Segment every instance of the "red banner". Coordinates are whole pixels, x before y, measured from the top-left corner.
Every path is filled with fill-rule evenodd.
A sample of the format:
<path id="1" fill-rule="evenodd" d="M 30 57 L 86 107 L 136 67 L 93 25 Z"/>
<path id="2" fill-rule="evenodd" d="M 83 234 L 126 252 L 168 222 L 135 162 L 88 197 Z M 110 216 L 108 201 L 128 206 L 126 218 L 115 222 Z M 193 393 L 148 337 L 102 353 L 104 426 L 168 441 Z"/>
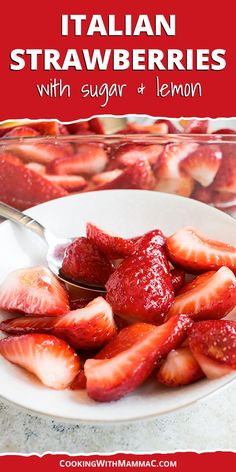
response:
<path id="1" fill-rule="evenodd" d="M 75 0 L 57 2 L 44 0 L 34 8 L 29 0 L 16 3 L 4 2 L 1 9 L 0 28 L 0 59 L 1 81 L 0 94 L 1 108 L 0 119 L 29 118 L 56 118 L 62 121 L 69 121 L 101 114 L 147 114 L 155 116 L 185 117 L 228 117 L 236 115 L 235 63 L 234 38 L 235 21 L 233 0 L 227 0 L 219 7 L 203 0 L 199 0 L 194 6 L 188 2 L 169 0 L 155 2 L 148 0 L 144 3 L 139 0 L 111 3 L 103 0 L 86 3 Z"/>
<path id="2" fill-rule="evenodd" d="M 80 455 L 72 456 L 64 454 L 47 454 L 41 457 L 34 455 L 28 456 L 18 456 L 14 455 L 1 457 L 1 464 L 2 470 L 19 470 L 24 469 L 24 472 L 31 472 L 33 467 L 35 472 L 39 472 L 47 470 L 55 472 L 66 470 L 98 470 L 111 471 L 118 470 L 121 472 L 129 470 L 137 471 L 144 470 L 155 470 L 159 469 L 170 470 L 177 472 L 197 472 L 200 470 L 214 470 L 214 472 L 222 472 L 222 470 L 227 470 L 227 472 L 234 472 L 236 463 L 236 454 L 229 452 L 201 453 L 201 454 L 190 452 L 176 452 L 178 453 L 156 454 L 130 454 L 120 453 L 108 455 L 100 455 L 96 454 L 90 455 Z"/>

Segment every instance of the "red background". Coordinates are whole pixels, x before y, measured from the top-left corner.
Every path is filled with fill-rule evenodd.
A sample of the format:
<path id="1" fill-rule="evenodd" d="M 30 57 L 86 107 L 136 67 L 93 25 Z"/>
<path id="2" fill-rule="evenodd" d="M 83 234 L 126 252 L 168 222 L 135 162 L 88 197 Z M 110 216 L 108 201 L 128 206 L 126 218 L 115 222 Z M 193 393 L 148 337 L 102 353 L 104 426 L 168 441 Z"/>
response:
<path id="1" fill-rule="evenodd" d="M 0 120 L 19 118 L 56 118 L 64 121 L 68 121 L 100 114 L 121 114 L 132 113 L 176 117 L 186 116 L 211 117 L 225 117 L 236 116 L 235 107 L 236 97 L 235 76 L 236 66 L 234 45 L 235 17 L 235 1 L 227 0 L 220 4 L 200 0 L 196 2 L 169 0 L 161 0 L 156 3 L 152 0 L 109 3 L 105 0 L 82 2 L 75 0 L 66 1 L 42 0 L 37 5 L 28 0 L 23 0 L 19 2 L 5 2 L 1 5 L 0 28 L 0 82 Z M 155 48 L 160 49 L 175 48 L 184 50 L 188 48 L 199 49 L 203 48 L 212 49 L 221 48 L 226 50 L 227 67 L 222 71 L 117 71 L 74 71 L 30 71 L 28 67 L 20 71 L 9 71 L 10 50 L 18 48 L 54 48 L 64 52 L 69 48 L 102 48 L 122 48 L 131 50 L 135 48 Z M 137 37 L 102 37 L 98 35 L 87 37 L 61 36 L 61 14 L 81 14 L 102 13 L 105 19 L 107 14 L 131 14 L 136 15 L 141 13 L 152 14 L 176 14 L 176 36 L 167 36 L 155 37 L 142 35 Z M 91 83 L 100 85 L 105 82 L 128 83 L 124 98 L 111 98 L 105 109 L 100 107 L 101 99 L 83 99 L 79 91 L 82 84 Z M 157 74 L 162 82 L 202 82 L 203 97 L 187 98 L 177 96 L 173 98 L 155 98 L 155 78 Z M 59 98 L 40 98 L 35 83 L 46 83 L 49 78 L 61 78 L 72 87 L 72 98 L 63 97 Z M 142 81 L 147 86 L 143 96 L 137 94 L 136 89 Z"/>

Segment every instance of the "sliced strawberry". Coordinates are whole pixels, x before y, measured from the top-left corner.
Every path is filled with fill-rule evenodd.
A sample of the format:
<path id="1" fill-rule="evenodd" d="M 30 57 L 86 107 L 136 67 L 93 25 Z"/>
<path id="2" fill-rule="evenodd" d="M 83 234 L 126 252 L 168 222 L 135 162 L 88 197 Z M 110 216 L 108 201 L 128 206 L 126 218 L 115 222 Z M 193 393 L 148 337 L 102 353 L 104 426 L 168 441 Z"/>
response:
<path id="1" fill-rule="evenodd" d="M 206 376 L 210 379 L 218 378 L 236 370 L 236 321 L 220 320 L 202 321 L 194 324 L 194 325 L 190 331 L 189 344 L 190 349 Z"/>
<path id="2" fill-rule="evenodd" d="M 6 151 L 7 152 L 0 153 L 0 163 L 4 162 L 8 162 L 12 164 L 22 166 L 24 165 L 20 158 L 16 156 L 16 155 Z"/>
<path id="3" fill-rule="evenodd" d="M 209 239 L 192 227 L 183 227 L 167 239 L 167 248 L 170 258 L 174 265 L 180 266 L 188 272 L 193 273 L 199 273 L 211 270 L 216 270 L 223 266 L 229 267 L 231 270 L 236 271 L 236 248 L 228 244 L 221 242 Z"/>
<path id="4" fill-rule="evenodd" d="M 69 311 L 69 303 L 68 294 L 56 277 L 52 274 L 50 270 L 41 266 L 33 267 L 33 268 L 21 269 L 11 272 L 2 283 L 0 287 L 0 307 L 5 310 L 12 312 L 24 313 L 32 315 L 48 315 L 52 316 L 61 315 Z"/>
<path id="5" fill-rule="evenodd" d="M 47 201 L 68 195 L 67 191 L 56 185 L 51 183 L 42 176 L 24 166 L 17 165 L 5 160 L 0 160 L 0 200 L 20 210 L 24 210 L 28 208 Z"/>
<path id="6" fill-rule="evenodd" d="M 116 327 L 114 321 L 111 307 L 102 297 L 98 297 L 90 302 L 86 307 L 72 311 L 59 317 L 34 317 L 26 316 L 5 321 L 0 324 L 0 329 L 5 332 L 12 334 L 39 333 L 47 333 L 52 334 L 64 340 L 75 349 L 94 349 L 103 346 L 110 338 L 116 334 Z"/>
<path id="7" fill-rule="evenodd" d="M 79 358 L 73 349 L 64 341 L 53 336 L 41 334 L 29 334 L 21 336 L 10 337 L 0 340 L 0 351 L 1 355 L 11 362 L 27 370 L 37 376 L 44 385 L 51 388 L 59 390 L 67 388 L 74 379 L 80 368 L 80 362 Z"/>
<path id="8" fill-rule="evenodd" d="M 114 233 L 107 232 L 95 225 L 91 223 L 87 223 L 87 237 L 93 244 L 97 246 L 99 250 L 106 254 L 110 257 L 114 259 L 126 257 L 132 253 L 134 249 L 134 243 L 132 239 L 126 239 L 119 236 Z"/>
<path id="9" fill-rule="evenodd" d="M 67 135 L 68 133 L 66 126 L 59 122 L 54 120 L 42 121 L 43 120 L 39 120 L 35 121 L 29 121 L 28 125 L 38 132 L 41 135 L 47 136 L 52 135 L 52 136 L 61 135 Z"/>
<path id="10" fill-rule="evenodd" d="M 174 125 L 172 121 L 165 119 L 157 119 L 155 122 L 155 124 L 164 123 L 167 125 L 168 131 L 166 132 L 173 134 L 178 133 L 180 132 L 178 128 Z"/>
<path id="11" fill-rule="evenodd" d="M 207 187 L 212 183 L 219 169 L 221 162 L 222 157 L 222 153 L 218 145 L 203 145 L 198 147 L 195 151 L 185 158 L 181 163 L 181 168 L 187 172 L 195 181 L 199 182 L 202 186 Z"/>
<path id="12" fill-rule="evenodd" d="M 27 168 L 34 171 L 34 172 L 38 172 L 37 173 L 42 175 L 46 174 L 46 169 L 45 165 L 35 162 L 30 162 L 26 164 L 25 163 L 26 168 Z"/>
<path id="13" fill-rule="evenodd" d="M 183 270 L 177 269 L 173 269 L 170 271 L 172 286 L 175 294 L 179 292 L 181 288 L 184 284 L 185 278 L 185 273 Z"/>
<path id="14" fill-rule="evenodd" d="M 113 271 L 113 267 L 112 264 L 105 254 L 101 253 L 97 247 L 88 239 L 83 237 L 80 237 L 73 241 L 66 249 L 62 265 L 61 271 L 64 276 L 75 281 L 79 281 L 87 284 L 104 285 Z"/>
<path id="15" fill-rule="evenodd" d="M 228 314 L 236 305 L 236 278 L 232 271 L 226 267 L 222 267 L 207 279 L 201 276 L 201 280 L 199 282 L 196 278 L 195 285 L 184 293 L 177 295 L 173 304 L 167 316 L 169 318 L 177 314 L 184 313 L 191 317 L 193 320 L 212 319 L 217 319 L 222 318 Z"/>
<path id="16" fill-rule="evenodd" d="M 135 246 L 135 251 L 122 262 L 110 277 L 106 285 L 107 293 L 106 299 L 111 305 L 115 313 L 123 318 L 133 321 L 141 321 L 155 323 L 161 323 L 173 302 L 174 296 L 169 268 L 165 253 L 164 246 L 165 239 L 159 230 L 155 230 L 148 233 L 137 242 Z"/>
<path id="17" fill-rule="evenodd" d="M 224 192 L 214 192 L 214 193 L 212 197 L 212 202 L 216 208 L 217 208 L 223 211 L 235 211 L 236 207 L 236 193 Z"/>
<path id="18" fill-rule="evenodd" d="M 117 167 L 126 167 L 133 164 L 141 158 L 148 161 L 150 165 L 156 164 L 163 149 L 162 145 L 155 144 L 149 145 L 134 143 L 126 143 L 119 146 L 116 150 L 113 156 L 114 162 Z"/>
<path id="19" fill-rule="evenodd" d="M 81 369 L 75 378 L 70 386 L 70 389 L 73 390 L 82 390 L 86 389 L 86 377 L 83 369 Z"/>
<path id="20" fill-rule="evenodd" d="M 140 341 L 149 333 L 156 329 L 156 326 L 151 324 L 145 323 L 136 323 L 125 327 L 120 330 L 118 334 L 114 337 L 104 346 L 102 350 L 98 352 L 95 356 L 96 359 L 109 359 L 126 350 L 133 346 L 136 342 Z"/>
<path id="21" fill-rule="evenodd" d="M 209 204 L 212 203 L 214 196 L 215 193 L 217 193 L 212 190 L 212 186 L 207 188 L 205 187 L 203 187 L 199 184 L 197 184 L 191 196 L 191 198 L 201 201 L 201 202 Z"/>
<path id="22" fill-rule="evenodd" d="M 193 356 L 191 352 L 188 347 L 181 347 L 175 350 L 171 350 L 162 364 L 157 374 L 157 381 L 169 387 L 178 387 L 192 383 L 204 377 L 204 375 L 199 365 Z"/>
<path id="23" fill-rule="evenodd" d="M 108 171 L 98 174 L 94 175 L 92 178 L 92 182 L 96 185 L 103 185 L 115 180 L 115 179 L 121 175 L 123 171 L 120 169 L 113 169 L 115 170 Z"/>
<path id="24" fill-rule="evenodd" d="M 130 134 L 134 133 L 135 135 L 136 133 L 143 134 L 147 134 L 151 133 L 156 134 L 164 134 L 168 133 L 168 125 L 164 121 L 158 122 L 160 123 L 154 122 L 156 123 L 146 125 L 142 124 L 134 123 L 128 123 L 127 128 L 128 133 Z"/>
<path id="25" fill-rule="evenodd" d="M 212 275 L 216 274 L 216 271 L 209 271 L 199 275 L 187 283 L 183 285 L 180 289 L 178 293 L 178 295 L 188 292 L 188 291 L 193 289 L 204 283 L 208 282 Z"/>
<path id="26" fill-rule="evenodd" d="M 77 148 L 77 153 L 74 155 L 61 157 L 50 162 L 47 169 L 48 173 L 61 175 L 59 174 L 94 174 L 103 172 L 107 164 L 108 160 L 107 152 L 100 146 L 96 144 L 90 143 L 80 144 Z"/>
<path id="27" fill-rule="evenodd" d="M 155 190 L 163 192 L 172 193 L 184 196 L 190 196 L 193 190 L 194 182 L 192 178 L 184 171 L 180 169 L 180 164 L 188 155 L 196 150 L 199 144 L 193 143 L 174 143 L 166 145 L 160 157 L 155 170 L 156 181 Z"/>
<path id="28" fill-rule="evenodd" d="M 180 123 L 183 127 L 183 132 L 187 134 L 189 133 L 196 134 L 205 134 L 208 132 L 209 122 L 207 119 L 199 120 L 201 119 L 190 119 L 192 120 L 186 119 L 182 119 L 184 120 L 180 120 Z"/>
<path id="29" fill-rule="evenodd" d="M 176 348 L 184 339 L 187 330 L 191 325 L 190 319 L 184 315 L 180 315 L 171 319 L 166 323 L 157 327 L 145 335 L 142 340 L 138 341 L 128 349 L 116 355 L 110 359 L 92 359 L 86 360 L 84 368 L 87 381 L 87 391 L 89 396 L 97 401 L 108 401 L 117 400 L 127 394 L 134 390 L 146 380 L 153 370 L 157 362 L 167 355 L 170 350 Z"/>
<path id="30" fill-rule="evenodd" d="M 75 310 L 83 308 L 87 306 L 95 297 L 95 296 L 93 297 L 84 297 L 73 299 L 70 300 L 70 306 L 71 310 Z"/>
<path id="31" fill-rule="evenodd" d="M 155 179 L 151 168 L 148 162 L 142 159 L 138 159 L 135 163 L 129 166 L 117 177 L 111 181 L 97 187 L 97 190 L 118 189 L 140 189 L 149 190 L 153 189 L 155 183 Z"/>
<path id="32" fill-rule="evenodd" d="M 105 134 L 105 130 L 102 122 L 100 118 L 95 117 L 95 118 L 90 119 L 88 123 L 89 123 L 89 129 L 93 132 L 97 134 Z"/>
<path id="33" fill-rule="evenodd" d="M 63 188 L 69 192 L 81 191 L 82 190 L 87 186 L 87 182 L 82 176 L 74 175 L 53 175 L 45 174 L 45 178 L 51 182 L 58 185 Z"/>
<path id="34" fill-rule="evenodd" d="M 37 162 L 42 164 L 46 164 L 51 161 L 51 160 L 69 155 L 71 155 L 72 151 L 72 147 L 70 143 L 64 143 L 56 144 L 52 142 L 34 143 L 26 140 L 22 143 L 10 143 L 9 141 L 8 147 L 11 151 L 15 153 L 22 159 L 27 162 Z M 11 137 L 9 138 L 18 137 L 38 137 L 39 133 L 35 130 L 29 127 L 15 127 L 10 132 L 6 133 L 5 137 Z"/>
<path id="35" fill-rule="evenodd" d="M 223 128 L 219 129 L 213 132 L 213 134 L 236 134 L 236 130 L 235 130 L 228 128 Z"/>
<path id="36" fill-rule="evenodd" d="M 221 192 L 225 192 L 236 193 L 236 168 L 235 163 L 236 155 L 235 144 L 225 144 L 221 146 L 223 153 L 222 163 L 221 164 L 219 170 L 213 183 L 213 189 Z"/>

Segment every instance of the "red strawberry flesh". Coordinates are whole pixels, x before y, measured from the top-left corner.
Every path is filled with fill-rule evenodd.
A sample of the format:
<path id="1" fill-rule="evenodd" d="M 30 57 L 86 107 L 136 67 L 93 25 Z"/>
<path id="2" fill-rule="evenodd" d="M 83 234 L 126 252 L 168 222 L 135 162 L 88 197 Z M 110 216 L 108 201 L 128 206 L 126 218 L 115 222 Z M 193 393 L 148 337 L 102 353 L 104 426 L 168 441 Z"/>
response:
<path id="1" fill-rule="evenodd" d="M 134 248 L 134 242 L 130 239 L 126 239 L 119 236 L 113 233 L 107 232 L 95 225 L 91 223 L 87 223 L 87 237 L 93 244 L 97 246 L 99 250 L 106 254 L 110 257 L 115 259 L 118 258 L 122 258 L 129 255 L 133 252 Z"/>
<path id="2" fill-rule="evenodd" d="M 204 375 L 199 365 L 193 356 L 191 352 L 188 347 L 181 347 L 175 350 L 171 350 L 162 364 L 157 374 L 157 381 L 169 387 L 178 387 L 192 383 L 202 378 Z"/>
<path id="3" fill-rule="evenodd" d="M 85 373 L 87 380 L 87 391 L 89 396 L 95 400 L 102 402 L 116 400 L 133 391 L 147 379 L 153 370 L 157 362 L 167 355 L 170 350 L 177 347 L 184 339 L 187 330 L 191 325 L 190 319 L 184 315 L 180 315 L 157 327 L 145 336 L 141 341 L 137 341 L 133 346 L 126 350 L 109 359 L 90 359 L 85 362 Z"/>

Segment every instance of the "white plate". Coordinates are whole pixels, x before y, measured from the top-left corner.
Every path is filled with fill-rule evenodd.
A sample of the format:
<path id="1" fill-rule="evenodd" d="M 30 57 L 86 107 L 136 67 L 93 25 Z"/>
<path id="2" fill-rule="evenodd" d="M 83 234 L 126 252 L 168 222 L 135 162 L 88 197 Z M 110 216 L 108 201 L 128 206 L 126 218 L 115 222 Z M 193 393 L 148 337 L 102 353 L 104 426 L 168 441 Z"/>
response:
<path id="1" fill-rule="evenodd" d="M 29 215 L 33 216 L 59 236 L 73 236 L 84 235 L 86 222 L 91 221 L 107 229 L 129 237 L 138 235 L 155 228 L 161 228 L 165 234 L 170 234 L 184 225 L 192 225 L 211 237 L 236 245 L 236 221 L 223 213 L 199 202 L 181 197 L 147 191 L 123 190 L 85 193 L 48 202 L 27 211 Z M 116 402 L 106 403 L 97 403 L 89 399 L 85 391 L 53 391 L 40 384 L 35 377 L 1 358 L 0 363 L 0 396 L 32 411 L 53 416 L 64 420 L 96 422 L 127 421 L 155 416 L 174 410 L 192 403 L 215 391 L 233 380 L 235 376 L 229 376 L 213 381 L 205 380 L 180 389 L 169 389 L 161 386 L 154 382 L 149 382 L 130 395 Z M 4 222 L 0 227 L 0 277 L 2 278 L 13 269 L 45 263 L 45 245 L 36 235 L 9 222 Z"/>

